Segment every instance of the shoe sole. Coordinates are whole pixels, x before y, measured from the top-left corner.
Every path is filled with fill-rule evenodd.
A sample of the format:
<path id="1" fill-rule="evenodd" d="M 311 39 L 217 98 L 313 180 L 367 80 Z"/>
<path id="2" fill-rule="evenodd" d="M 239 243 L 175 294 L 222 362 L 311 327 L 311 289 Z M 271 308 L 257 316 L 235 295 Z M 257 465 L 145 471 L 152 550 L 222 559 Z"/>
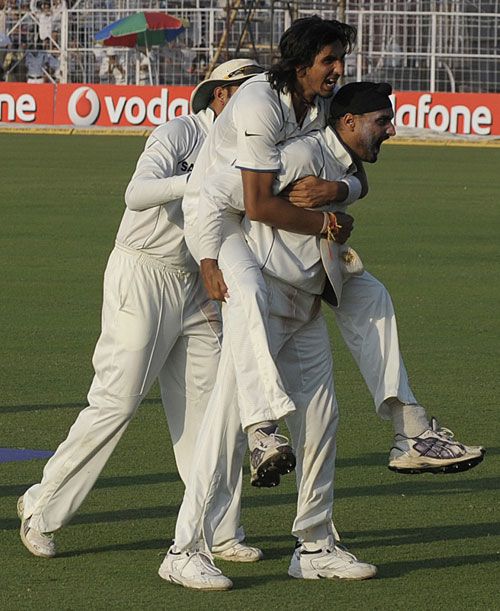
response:
<path id="1" fill-rule="evenodd" d="M 215 554 L 213 554 L 213 557 L 217 559 L 225 562 L 238 563 L 254 563 L 262 560 L 262 557 L 243 558 L 239 557 L 233 557 L 229 558 Z"/>
<path id="2" fill-rule="evenodd" d="M 376 571 L 368 575 L 362 576 L 350 577 L 335 575 L 329 576 L 316 572 L 305 573 L 295 574 L 292 572 L 288 571 L 288 575 L 293 578 L 310 580 L 329 579 L 336 579 L 348 581 L 359 581 L 371 579 L 375 577 L 378 571 Z"/>
<path id="3" fill-rule="evenodd" d="M 251 485 L 255 487 L 274 487 L 280 484 L 280 476 L 290 473 L 295 469 L 296 463 L 296 459 L 291 446 L 284 446 L 277 454 L 269 458 L 259 465 L 255 473 L 251 479 Z"/>
<path id="4" fill-rule="evenodd" d="M 473 468 L 482 462 L 486 451 L 483 449 L 481 455 L 461 461 L 445 465 L 423 465 L 419 467 L 417 466 L 398 466 L 393 464 L 389 464 L 388 467 L 391 471 L 404 474 L 419 474 L 424 473 L 443 474 L 463 472 Z"/>
<path id="5" fill-rule="evenodd" d="M 220 560 L 227 562 L 240 563 L 254 563 L 259 561 L 263 559 L 263 554 L 258 556 L 248 557 L 240 557 L 236 555 L 230 557 L 226 557 L 212 552 L 213 557 Z"/>
<path id="6" fill-rule="evenodd" d="M 228 585 L 223 587 L 202 587 L 204 586 L 199 587 L 191 585 L 178 579 L 174 577 L 169 573 L 162 574 L 160 571 L 158 573 L 161 578 L 170 583 L 174 585 L 178 585 L 188 589 L 191 589 L 199 591 L 226 591 L 231 589 L 233 584 Z"/>

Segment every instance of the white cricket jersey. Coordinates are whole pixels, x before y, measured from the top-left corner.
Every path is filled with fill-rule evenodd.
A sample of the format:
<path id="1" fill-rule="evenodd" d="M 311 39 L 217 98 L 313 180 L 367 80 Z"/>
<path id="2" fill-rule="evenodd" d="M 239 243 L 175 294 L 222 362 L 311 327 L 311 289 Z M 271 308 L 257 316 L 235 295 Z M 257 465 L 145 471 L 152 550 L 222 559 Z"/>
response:
<path id="1" fill-rule="evenodd" d="M 117 235 L 117 242 L 157 258 L 173 269 L 188 271 L 197 271 L 198 267 L 190 255 L 184 240 L 184 224 L 181 204 L 189 175 L 207 134 L 215 119 L 215 113 L 209 108 L 196 114 L 178 117 L 156 128 L 147 140 L 144 151 L 140 157 L 134 174 L 127 188 L 125 196 L 126 207 Z"/>
<path id="2" fill-rule="evenodd" d="M 257 171 L 276 172 L 280 171 L 280 158 L 277 145 L 295 136 L 325 127 L 330 100 L 317 97 L 314 105 L 309 110 L 301 127 L 297 122 L 290 94 L 279 92 L 271 88 L 265 73 L 254 77 L 243 83 L 230 101 L 211 132 L 200 152 L 184 196 L 183 207 L 186 227 L 199 231 L 199 249 L 200 259 L 208 258 L 217 259 L 221 243 L 224 211 L 230 207 L 244 211 L 243 201 L 231 201 L 226 192 L 228 185 L 233 185 L 232 174 L 241 181 L 240 169 L 248 169 Z"/>
<path id="3" fill-rule="evenodd" d="M 243 221 L 243 229 L 247 242 L 263 272 L 304 291 L 318 295 L 323 292 L 325 277 L 319 246 L 320 236 L 310 236 L 274 228 L 257 221 L 251 221 L 245 217 Z M 281 167 L 272 190 L 277 194 L 294 181 L 307 176 L 317 176 L 326 180 L 340 180 L 355 172 L 357 168 L 350 155 L 331 128 L 328 127 L 324 130 L 312 132 L 285 142 L 278 147 Z M 243 202 L 243 187 L 240 178 L 227 171 L 217 182 L 224 185 L 226 191 L 234 202 Z M 344 210 L 348 207 L 335 202 L 329 205 L 315 208 L 315 210 Z"/>
<path id="4" fill-rule="evenodd" d="M 264 273 L 286 282 L 295 287 L 312 294 L 322 294 L 326 277 L 321 258 L 319 245 L 320 237 L 299 234 L 273 228 L 259 222 L 249 220 L 245 217 L 242 225 L 248 243 Z M 356 171 L 356 167 L 350 155 L 333 130 L 328 126 L 325 130 L 317 131 L 291 140 L 280 145 L 281 169 L 277 176 L 274 191 L 278 193 L 291 183 L 308 175 L 313 175 L 329 181 L 340 180 Z M 345 210 L 346 206 L 333 202 L 331 205 L 315 208 L 317 210 Z M 239 187 L 241 198 L 243 188 Z M 236 189 L 233 195 L 237 196 Z"/>

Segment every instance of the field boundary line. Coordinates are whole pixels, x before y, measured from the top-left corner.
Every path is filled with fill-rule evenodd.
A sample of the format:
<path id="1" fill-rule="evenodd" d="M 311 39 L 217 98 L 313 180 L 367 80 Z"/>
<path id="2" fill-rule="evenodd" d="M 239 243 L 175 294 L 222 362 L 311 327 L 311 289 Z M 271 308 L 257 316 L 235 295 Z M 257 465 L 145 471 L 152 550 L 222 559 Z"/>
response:
<path id="1" fill-rule="evenodd" d="M 90 128 L 82 128 L 71 126 L 36 126 L 23 127 L 0 123 L 0 133 L 23 134 L 60 135 L 109 136 L 137 136 L 148 137 L 155 128 L 130 128 L 126 127 L 102 128 L 98 127 Z M 414 137 L 397 136 L 387 142 L 392 145 L 423 146 L 479 147 L 496 148 L 500 147 L 500 138 L 496 137 L 489 139 L 474 140 L 447 138 L 448 137 L 430 139 Z"/>
<path id="2" fill-rule="evenodd" d="M 402 139 L 396 138 L 397 139 L 392 139 L 385 143 L 391 145 L 439 146 L 462 147 L 479 147 L 496 148 L 500 147 L 500 139 L 485 140 L 477 141 L 457 140 L 445 139 L 427 140 L 423 139 L 401 138 Z"/>

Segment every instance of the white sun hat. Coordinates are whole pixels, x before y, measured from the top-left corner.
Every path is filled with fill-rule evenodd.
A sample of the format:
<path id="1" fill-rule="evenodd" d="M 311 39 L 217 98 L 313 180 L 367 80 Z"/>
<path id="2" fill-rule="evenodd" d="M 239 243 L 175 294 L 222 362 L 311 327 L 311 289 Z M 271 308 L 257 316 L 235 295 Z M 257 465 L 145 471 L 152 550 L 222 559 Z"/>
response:
<path id="1" fill-rule="evenodd" d="M 205 108 L 209 105 L 213 92 L 216 87 L 242 83 L 250 77 L 265 71 L 265 69 L 258 65 L 256 61 L 251 59 L 232 59 L 220 65 L 214 69 L 209 78 L 199 83 L 192 93 L 191 100 L 191 104 L 192 112 L 196 113 Z"/>

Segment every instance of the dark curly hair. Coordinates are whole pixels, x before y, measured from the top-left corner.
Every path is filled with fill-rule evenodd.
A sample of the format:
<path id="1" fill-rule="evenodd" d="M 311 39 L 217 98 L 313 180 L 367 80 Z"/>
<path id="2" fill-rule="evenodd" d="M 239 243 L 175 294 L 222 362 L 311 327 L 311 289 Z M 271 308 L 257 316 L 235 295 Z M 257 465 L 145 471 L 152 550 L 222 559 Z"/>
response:
<path id="1" fill-rule="evenodd" d="M 315 15 L 297 20 L 283 33 L 279 45 L 281 59 L 270 68 L 268 77 L 272 87 L 278 91 L 286 90 L 294 92 L 296 84 L 296 68 L 301 67 L 309 67 L 313 65 L 315 57 L 327 45 L 340 41 L 347 53 L 351 51 L 355 43 L 357 31 L 354 27 L 336 20 L 325 20 Z"/>

